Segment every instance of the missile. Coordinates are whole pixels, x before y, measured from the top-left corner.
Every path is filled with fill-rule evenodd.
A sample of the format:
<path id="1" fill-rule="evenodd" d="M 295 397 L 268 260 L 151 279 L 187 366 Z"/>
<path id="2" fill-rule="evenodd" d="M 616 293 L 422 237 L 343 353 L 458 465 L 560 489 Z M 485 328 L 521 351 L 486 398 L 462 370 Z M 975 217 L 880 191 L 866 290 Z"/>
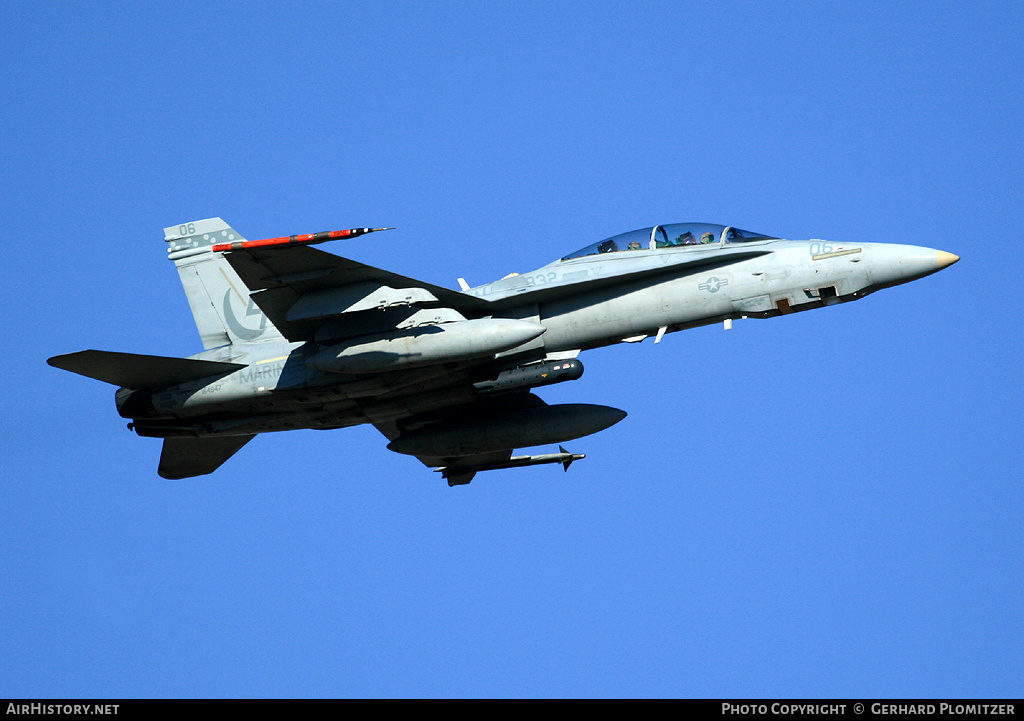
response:
<path id="1" fill-rule="evenodd" d="M 467 484 L 477 472 L 510 468 L 556 463 L 562 463 L 565 472 L 574 461 L 584 459 L 586 454 L 574 454 L 569 452 L 563 447 L 559 446 L 559 453 L 534 455 L 514 456 L 506 461 L 467 465 L 442 467 L 435 469 L 449 482 L 449 486 Z"/>
<path id="2" fill-rule="evenodd" d="M 389 450 L 403 454 L 435 457 L 468 456 L 516 448 L 564 442 L 592 434 L 614 425 L 626 416 L 625 411 L 605 406 L 586 404 L 559 404 L 513 410 L 454 421 L 445 421 L 402 434 L 388 445 Z"/>
<path id="3" fill-rule="evenodd" d="M 450 471 L 454 472 L 467 470 L 480 471 L 494 470 L 529 466 L 556 463 L 562 463 L 566 472 L 573 461 L 585 459 L 585 454 L 574 454 L 569 452 L 563 447 L 559 445 L 560 453 L 554 453 L 534 455 L 514 456 L 506 461 L 462 466 L 452 466 L 437 468 L 435 472 L 443 472 Z"/>
<path id="4" fill-rule="evenodd" d="M 544 326 L 523 320 L 498 318 L 488 318 L 437 324 L 357 337 L 330 347 L 314 355 L 309 361 L 311 365 L 326 372 L 358 374 L 373 373 L 486 357 L 531 341 L 547 331 Z"/>
<path id="5" fill-rule="evenodd" d="M 214 244 L 211 249 L 215 252 L 233 251 L 252 248 L 272 246 L 303 245 L 313 245 L 333 240 L 356 237 L 370 233 L 395 228 L 356 228 L 336 231 L 327 231 L 310 234 L 298 235 L 264 239 L 238 241 L 227 243 Z"/>

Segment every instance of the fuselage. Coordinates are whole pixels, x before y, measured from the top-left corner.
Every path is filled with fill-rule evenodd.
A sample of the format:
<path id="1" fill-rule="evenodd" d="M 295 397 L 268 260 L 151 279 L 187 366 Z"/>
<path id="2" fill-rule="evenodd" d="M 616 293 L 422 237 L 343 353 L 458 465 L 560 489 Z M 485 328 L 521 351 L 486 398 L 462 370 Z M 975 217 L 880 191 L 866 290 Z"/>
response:
<path id="1" fill-rule="evenodd" d="M 466 357 L 464 338 L 450 360 L 433 365 L 362 374 L 322 371 L 323 344 L 279 341 L 236 343 L 205 351 L 192 358 L 243 364 L 247 367 L 225 375 L 144 391 L 118 390 L 117 401 L 121 415 L 132 419 L 139 435 L 225 435 L 309 428 L 328 429 L 367 423 L 384 423 L 475 400 L 481 380 L 507 369 L 620 342 L 636 342 L 647 337 L 742 317 L 765 318 L 859 299 L 875 291 L 931 274 L 958 260 L 953 254 L 915 246 L 873 243 L 837 243 L 821 240 L 795 241 L 764 238 L 737 243 L 721 242 L 656 248 L 653 232 L 649 247 L 627 247 L 564 258 L 538 269 L 465 291 L 490 302 L 491 317 L 539 324 L 545 329 L 541 335 L 511 349 L 481 357 Z"/>
<path id="2" fill-rule="evenodd" d="M 542 289 L 581 285 L 585 281 L 600 286 L 601 279 L 618 280 L 614 285 L 578 292 L 540 304 L 541 320 L 547 330 L 543 337 L 545 348 L 551 351 L 592 348 L 656 333 L 663 326 L 670 332 L 742 317 L 765 318 L 859 299 L 874 291 L 920 278 L 953 263 L 957 256 L 918 246 L 871 243 L 834 243 L 822 240 L 792 241 L 775 239 L 706 249 L 701 246 L 674 248 L 642 249 L 605 255 L 593 255 L 553 263 L 533 272 L 502 280 L 468 291 L 490 300 L 508 301 L 521 294 L 530 299 Z"/>

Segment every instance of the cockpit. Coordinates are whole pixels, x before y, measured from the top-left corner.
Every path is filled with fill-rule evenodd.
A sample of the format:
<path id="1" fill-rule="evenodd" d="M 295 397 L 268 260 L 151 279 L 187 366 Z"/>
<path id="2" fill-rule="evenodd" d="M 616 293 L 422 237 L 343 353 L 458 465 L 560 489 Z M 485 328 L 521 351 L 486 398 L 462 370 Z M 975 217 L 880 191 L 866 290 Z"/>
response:
<path id="1" fill-rule="evenodd" d="M 676 224 L 662 225 L 627 232 L 590 245 L 562 258 L 561 262 L 586 256 L 614 252 L 633 250 L 671 248 L 687 246 L 697 246 L 730 243 L 741 243 L 776 239 L 776 237 L 723 225 L 700 223 L 680 223 Z"/>

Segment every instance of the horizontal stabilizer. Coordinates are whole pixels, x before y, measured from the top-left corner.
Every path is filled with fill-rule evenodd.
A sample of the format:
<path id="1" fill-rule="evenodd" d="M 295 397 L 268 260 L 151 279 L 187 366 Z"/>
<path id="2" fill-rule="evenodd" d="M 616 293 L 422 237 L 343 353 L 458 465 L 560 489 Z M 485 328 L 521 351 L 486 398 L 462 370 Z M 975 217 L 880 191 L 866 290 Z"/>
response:
<path id="1" fill-rule="evenodd" d="M 47 360 L 48 365 L 118 386 L 136 389 L 179 383 L 231 372 L 246 367 L 242 364 L 93 350 L 87 350 L 53 357 Z"/>
<path id="2" fill-rule="evenodd" d="M 217 469 L 256 435 L 250 435 L 215 437 L 168 437 L 164 441 L 158 472 L 161 477 L 173 480 L 209 474 Z"/>

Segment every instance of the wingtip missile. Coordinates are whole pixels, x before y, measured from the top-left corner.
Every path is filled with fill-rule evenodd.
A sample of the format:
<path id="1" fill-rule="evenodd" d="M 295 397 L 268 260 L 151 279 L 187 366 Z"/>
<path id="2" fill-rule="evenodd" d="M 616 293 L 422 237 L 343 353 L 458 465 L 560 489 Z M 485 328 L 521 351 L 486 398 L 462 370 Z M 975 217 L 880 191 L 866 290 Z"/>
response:
<path id="1" fill-rule="evenodd" d="M 236 241 L 228 243 L 214 244 L 211 249 L 215 252 L 222 252 L 253 248 L 263 247 L 297 245 L 314 245 L 333 240 L 349 239 L 374 232 L 395 229 L 394 227 L 384 227 L 380 228 L 356 228 L 333 231 L 326 231 L 310 234 L 286 236 L 264 239 Z"/>

